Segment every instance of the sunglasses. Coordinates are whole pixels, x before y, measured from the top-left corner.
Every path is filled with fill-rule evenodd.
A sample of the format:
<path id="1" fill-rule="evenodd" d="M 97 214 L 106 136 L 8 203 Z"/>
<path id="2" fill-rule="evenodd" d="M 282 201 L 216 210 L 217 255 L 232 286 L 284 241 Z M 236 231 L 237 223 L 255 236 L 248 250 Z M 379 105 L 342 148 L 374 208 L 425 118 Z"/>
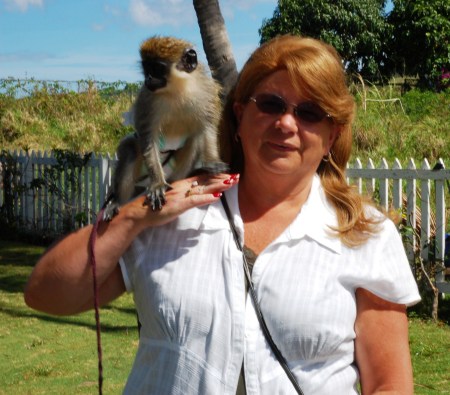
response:
<path id="1" fill-rule="evenodd" d="M 316 123 L 320 122 L 325 118 L 332 118 L 330 114 L 326 113 L 320 106 L 313 102 L 309 101 L 303 102 L 297 105 L 286 102 L 283 98 L 277 95 L 262 93 L 248 99 L 255 103 L 259 111 L 266 114 L 275 115 L 281 115 L 286 113 L 288 107 L 292 107 L 294 115 L 300 120 L 310 123 Z"/>

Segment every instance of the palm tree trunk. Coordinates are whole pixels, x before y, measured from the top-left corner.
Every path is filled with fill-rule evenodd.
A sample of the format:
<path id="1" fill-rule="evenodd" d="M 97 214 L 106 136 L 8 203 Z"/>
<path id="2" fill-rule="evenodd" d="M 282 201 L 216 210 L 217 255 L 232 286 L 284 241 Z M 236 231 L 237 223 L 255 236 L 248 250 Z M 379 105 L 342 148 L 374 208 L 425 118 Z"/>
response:
<path id="1" fill-rule="evenodd" d="M 224 20 L 222 16 L 218 0 L 193 0 L 193 4 L 196 12 L 202 38 L 203 46 L 212 75 L 223 87 L 222 98 L 226 97 L 227 94 L 236 81 L 238 73 L 228 36 Z"/>

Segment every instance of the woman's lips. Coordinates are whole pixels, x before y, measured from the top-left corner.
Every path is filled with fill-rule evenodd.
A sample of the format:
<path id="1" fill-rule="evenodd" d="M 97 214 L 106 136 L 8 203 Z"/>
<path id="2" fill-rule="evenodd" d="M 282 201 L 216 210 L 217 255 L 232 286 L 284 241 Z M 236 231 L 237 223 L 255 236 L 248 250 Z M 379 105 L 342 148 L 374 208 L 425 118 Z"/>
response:
<path id="1" fill-rule="evenodd" d="M 295 151 L 298 149 L 294 146 L 289 144 L 284 143 L 268 142 L 268 145 L 273 149 L 280 151 L 287 152 L 291 151 Z"/>

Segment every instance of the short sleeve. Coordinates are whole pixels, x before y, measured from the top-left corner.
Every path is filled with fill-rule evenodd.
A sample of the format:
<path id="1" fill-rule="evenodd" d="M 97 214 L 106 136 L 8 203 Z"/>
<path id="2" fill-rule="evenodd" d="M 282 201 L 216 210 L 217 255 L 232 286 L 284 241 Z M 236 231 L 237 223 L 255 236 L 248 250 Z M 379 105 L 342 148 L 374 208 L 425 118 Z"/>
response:
<path id="1" fill-rule="evenodd" d="M 420 294 L 409 263 L 404 248 L 399 232 L 391 220 L 385 219 L 381 225 L 381 229 L 379 233 L 371 238 L 362 248 L 359 263 L 362 270 L 361 277 L 361 287 L 388 301 L 409 306 L 413 305 L 420 301 Z"/>

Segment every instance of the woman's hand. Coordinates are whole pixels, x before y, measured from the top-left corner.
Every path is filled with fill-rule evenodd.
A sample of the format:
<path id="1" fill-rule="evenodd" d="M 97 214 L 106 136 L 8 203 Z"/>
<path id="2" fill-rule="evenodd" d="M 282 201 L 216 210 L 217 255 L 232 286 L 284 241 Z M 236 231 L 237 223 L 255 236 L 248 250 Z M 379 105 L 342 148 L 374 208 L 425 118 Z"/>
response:
<path id="1" fill-rule="evenodd" d="M 126 215 L 136 220 L 137 229 L 142 230 L 150 226 L 161 226 L 173 220 L 188 209 L 205 205 L 210 204 L 218 200 L 223 192 L 237 183 L 239 179 L 239 175 L 220 174 L 210 175 L 206 174 L 192 177 L 171 183 L 172 188 L 166 191 L 166 202 L 161 210 L 154 211 L 148 206 L 144 205 L 145 196 L 140 196 L 128 206 L 121 211 L 126 210 Z"/>

